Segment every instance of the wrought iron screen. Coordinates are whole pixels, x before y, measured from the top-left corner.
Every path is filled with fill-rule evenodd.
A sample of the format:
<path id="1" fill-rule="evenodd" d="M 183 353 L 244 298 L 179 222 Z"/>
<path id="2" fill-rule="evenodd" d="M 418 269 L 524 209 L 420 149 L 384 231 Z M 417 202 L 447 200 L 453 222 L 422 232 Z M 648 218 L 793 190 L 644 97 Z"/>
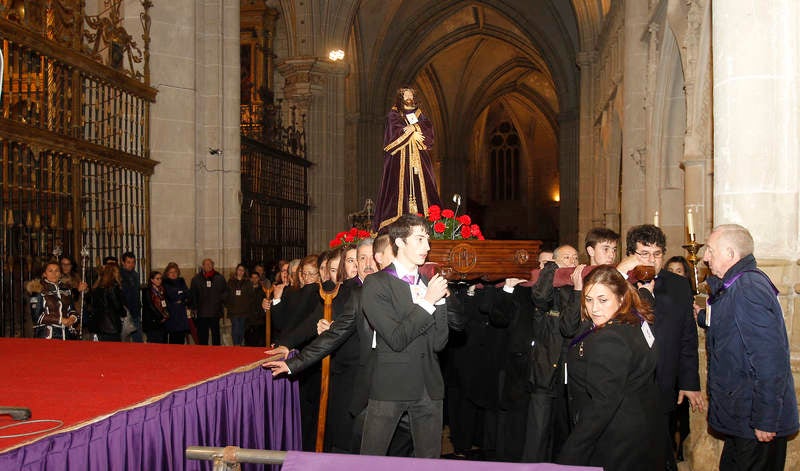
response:
<path id="1" fill-rule="evenodd" d="M 252 139 L 242 136 L 241 153 L 241 186 L 243 195 L 241 225 L 243 259 L 248 263 L 276 261 L 282 259 L 300 258 L 306 255 L 307 203 L 307 191 L 306 184 L 307 168 L 311 165 L 308 161 L 270 147 Z"/>
<path id="2" fill-rule="evenodd" d="M 26 299 L 25 282 L 39 276 L 45 263 L 62 253 L 80 261 L 81 247 L 88 246 L 87 279 L 103 257 L 131 250 L 137 255 L 138 271 L 145 274 L 149 263 L 149 179 L 156 163 L 149 159 L 149 108 L 157 92 L 148 85 L 149 0 L 141 1 L 144 54 L 121 25 L 119 0 L 104 2 L 104 10 L 93 16 L 84 13 L 84 3 L 77 0 L 60 0 L 51 2 L 25 2 L 23 8 L 0 6 L 0 32 L 4 62 L 0 125 L 0 178 L 2 182 L 0 258 L 0 336 L 21 336 L 31 327 L 23 312 Z"/>

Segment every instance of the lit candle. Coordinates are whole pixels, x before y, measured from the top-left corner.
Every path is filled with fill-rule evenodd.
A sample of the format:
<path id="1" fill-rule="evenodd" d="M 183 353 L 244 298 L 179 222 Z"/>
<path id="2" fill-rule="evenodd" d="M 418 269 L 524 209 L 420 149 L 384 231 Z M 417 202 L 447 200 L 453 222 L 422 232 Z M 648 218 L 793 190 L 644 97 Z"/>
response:
<path id="1" fill-rule="evenodd" d="M 653 225 L 658 227 L 659 225 L 659 212 L 655 210 L 653 220 Z"/>
<path id="2" fill-rule="evenodd" d="M 690 239 L 694 240 L 695 228 L 694 230 L 693 212 L 691 208 L 689 208 L 687 214 L 687 224 L 688 232 L 690 236 Z"/>

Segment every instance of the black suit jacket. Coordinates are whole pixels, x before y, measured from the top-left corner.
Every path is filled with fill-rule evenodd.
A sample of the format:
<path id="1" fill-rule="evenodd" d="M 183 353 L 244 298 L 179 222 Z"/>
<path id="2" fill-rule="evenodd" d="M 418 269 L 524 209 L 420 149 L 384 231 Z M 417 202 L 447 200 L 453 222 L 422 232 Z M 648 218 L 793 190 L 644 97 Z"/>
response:
<path id="1" fill-rule="evenodd" d="M 583 337 L 578 336 L 569 350 L 568 361 L 570 413 L 573 429 L 563 446 L 557 462 L 561 464 L 601 466 L 609 470 L 664 470 L 664 429 L 667 417 L 659 410 L 658 389 L 653 378 L 657 355 L 648 345 L 639 326 L 623 324 L 610 321 L 606 325 Z M 581 332 L 587 332 L 592 322 L 583 322 Z"/>
<path id="2" fill-rule="evenodd" d="M 508 293 L 498 287 L 489 318 L 490 323 L 496 327 L 507 328 L 509 334 L 505 348 L 505 371 L 504 382 L 500 399 L 501 407 L 508 409 L 518 406 L 527 404 L 533 385 L 530 381 L 533 353 L 538 346 L 532 347 L 531 343 L 534 339 L 534 308 L 531 298 L 531 287 L 515 286 L 513 293 Z"/>
<path id="3" fill-rule="evenodd" d="M 362 303 L 365 316 L 376 332 L 375 365 L 370 388 L 370 399 L 389 401 L 412 401 L 422 399 L 426 391 L 432 400 L 441 400 L 444 396 L 444 386 L 437 353 L 443 349 L 448 340 L 447 310 L 446 303 L 437 306 L 433 315 L 413 302 L 409 285 L 385 270 L 368 276 L 362 289 Z M 427 285 L 427 280 L 421 276 L 421 282 Z"/>
<path id="4" fill-rule="evenodd" d="M 698 337 L 693 315 L 693 296 L 689 279 L 662 269 L 655 281 L 654 293 L 652 295 L 645 289 L 640 289 L 640 295 L 653 305 L 653 296 L 655 296 L 654 308 L 655 322 L 653 330 L 657 354 L 656 381 L 661 392 L 661 402 L 664 410 L 669 411 L 675 408 L 677 399 L 678 390 L 700 391 L 700 385 L 698 367 Z"/>

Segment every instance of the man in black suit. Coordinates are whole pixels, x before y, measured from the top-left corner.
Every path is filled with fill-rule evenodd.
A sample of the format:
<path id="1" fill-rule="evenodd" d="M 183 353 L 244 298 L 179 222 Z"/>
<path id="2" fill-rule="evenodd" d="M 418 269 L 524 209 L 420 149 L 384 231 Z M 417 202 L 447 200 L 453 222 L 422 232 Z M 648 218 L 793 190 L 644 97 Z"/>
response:
<path id="1" fill-rule="evenodd" d="M 626 256 L 616 268 L 625 276 L 638 265 L 653 266 L 657 274 L 654 280 L 645 283 L 639 282 L 641 296 L 653 304 L 655 317 L 654 334 L 657 353 L 656 381 L 661 393 L 661 404 L 664 414 L 668 415 L 679 404 L 687 399 L 693 411 L 702 411 L 706 404 L 700 389 L 698 366 L 698 337 L 693 315 L 693 293 L 688 279 L 663 269 L 663 263 L 666 250 L 666 238 L 662 230 L 656 226 L 647 224 L 630 228 L 626 238 Z M 672 449 L 672 440 L 665 429 L 667 453 L 667 469 L 677 469 Z"/>
<path id="2" fill-rule="evenodd" d="M 446 306 L 447 280 L 436 274 L 429 281 L 419 275 L 418 268 L 424 263 L 430 249 L 428 228 L 420 216 L 405 214 L 389 226 L 388 233 L 396 259 L 387 268 L 368 277 L 362 288 L 362 304 L 366 318 L 375 330 L 372 343 L 375 364 L 372 376 L 361 450 L 362 454 L 385 455 L 399 422 L 406 414 L 409 418 L 416 457 L 438 458 L 441 453 L 441 438 L 444 390 L 444 385 L 437 354 L 446 345 L 448 337 L 447 310 Z M 403 325 L 419 320 L 424 322 L 419 329 L 410 332 Z"/>

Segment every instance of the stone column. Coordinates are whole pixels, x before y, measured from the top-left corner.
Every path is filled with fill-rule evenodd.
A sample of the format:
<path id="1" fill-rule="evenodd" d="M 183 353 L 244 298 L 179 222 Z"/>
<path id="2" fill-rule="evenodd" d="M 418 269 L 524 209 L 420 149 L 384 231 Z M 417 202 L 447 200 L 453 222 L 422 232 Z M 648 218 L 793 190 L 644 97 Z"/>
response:
<path id="1" fill-rule="evenodd" d="M 174 261 L 184 268 L 184 276 L 192 272 L 191 268 L 195 265 L 196 212 L 195 133 L 195 33 L 196 13 L 193 0 L 177 0 L 170 3 L 170 7 L 157 12 L 152 11 L 151 41 L 151 83 L 159 91 L 156 102 L 151 107 L 151 157 L 159 163 L 151 180 L 151 206 L 150 210 L 152 269 L 162 269 L 170 261 Z"/>
<path id="2" fill-rule="evenodd" d="M 568 110 L 558 115 L 559 129 L 558 139 L 559 143 L 559 173 L 560 203 L 559 244 L 567 243 L 577 247 L 578 221 L 579 174 L 580 174 L 578 153 L 579 135 L 579 118 L 576 110 Z"/>
<path id="3" fill-rule="evenodd" d="M 798 97 L 799 84 L 797 63 L 800 58 L 800 4 L 794 0 L 765 0 L 755 3 L 744 0 L 727 0 L 714 3 L 712 8 L 714 105 L 714 224 L 740 223 L 748 227 L 756 240 L 756 253 L 789 259 L 798 256 L 798 167 L 800 159 L 798 139 L 800 101 Z"/>
<path id="4" fill-rule="evenodd" d="M 284 96 L 289 105 L 298 105 L 298 114 L 306 114 L 306 156 L 313 164 L 308 173 L 309 212 L 307 238 L 307 248 L 310 253 L 327 249 L 329 240 L 338 232 L 347 228 L 346 212 L 344 204 L 345 181 L 344 160 L 346 118 L 345 114 L 344 87 L 346 68 L 345 64 L 314 57 L 296 57 L 281 61 L 277 68 L 285 79 Z"/>
<path id="5" fill-rule="evenodd" d="M 215 259 L 218 270 L 225 272 L 240 262 L 241 252 L 240 219 L 239 56 L 239 2 L 177 0 L 169 3 L 169 8 L 152 11 L 152 84 L 160 90 L 156 102 L 151 109 L 151 156 L 160 162 L 152 179 L 151 218 L 152 250 L 152 268 L 162 268 L 168 261 L 176 261 L 188 276 L 204 257 Z M 221 150 L 212 156 L 208 149 Z"/>
<path id="6" fill-rule="evenodd" d="M 800 144 L 798 140 L 800 125 L 800 79 L 798 75 L 800 59 L 800 4 L 795 0 L 723 0 L 712 4 L 713 62 L 714 184 L 714 211 L 713 224 L 738 223 L 748 228 L 755 239 L 755 254 L 761 268 L 768 273 L 780 291 L 779 297 L 789 333 L 796 389 L 800 384 L 797 372 L 800 367 L 800 319 L 794 323 L 794 315 L 800 311 L 798 260 L 800 253 L 798 233 L 798 182 L 800 178 Z M 791 439 L 785 469 L 798 469 L 800 465 L 800 441 Z"/>
<path id="7" fill-rule="evenodd" d="M 644 185 L 644 167 L 647 160 L 647 136 L 645 104 L 646 96 L 646 80 L 642 77 L 647 69 L 648 43 L 642 40 L 642 34 L 647 30 L 649 17 L 648 10 L 648 2 L 638 1 L 626 1 L 624 5 L 624 60 L 622 158 L 622 222 L 621 233 L 623 234 L 631 226 L 641 224 L 645 221 L 645 203 L 646 193 Z"/>
<path id="8" fill-rule="evenodd" d="M 579 155 L 579 188 L 583 190 L 578 193 L 578 240 L 583 240 L 586 232 L 594 226 L 594 221 L 599 212 L 598 207 L 602 201 L 597 195 L 603 194 L 595 186 L 597 168 L 598 152 L 594 149 L 593 105 L 592 88 L 593 66 L 597 55 L 595 51 L 584 52 L 577 53 L 577 64 L 580 70 Z"/>
<path id="9" fill-rule="evenodd" d="M 235 2 L 223 2 L 219 0 L 207 0 L 197 3 L 197 20 L 195 27 L 196 49 L 202 52 L 195 67 L 195 104 L 197 112 L 195 119 L 195 167 L 197 172 L 195 189 L 198 205 L 196 226 L 197 228 L 196 255 L 198 264 L 203 258 L 213 258 L 218 271 L 226 273 L 241 261 L 240 144 L 240 124 L 239 4 Z"/>

